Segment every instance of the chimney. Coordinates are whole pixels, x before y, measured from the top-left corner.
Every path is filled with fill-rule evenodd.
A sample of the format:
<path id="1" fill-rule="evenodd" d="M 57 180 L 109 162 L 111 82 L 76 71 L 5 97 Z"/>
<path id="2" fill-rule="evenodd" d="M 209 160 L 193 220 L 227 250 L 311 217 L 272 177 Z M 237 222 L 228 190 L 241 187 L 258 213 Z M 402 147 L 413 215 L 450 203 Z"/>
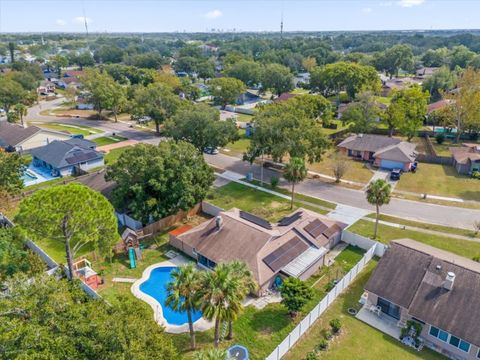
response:
<path id="1" fill-rule="evenodd" d="M 452 290 L 454 283 L 455 277 L 455 273 L 451 272 L 448 272 L 446 277 L 445 282 L 443 286 L 446 290 Z"/>
<path id="2" fill-rule="evenodd" d="M 216 215 L 215 223 L 216 221 L 216 226 L 217 230 L 220 230 L 222 226 L 223 220 L 221 216 L 219 214 L 217 217 Z"/>

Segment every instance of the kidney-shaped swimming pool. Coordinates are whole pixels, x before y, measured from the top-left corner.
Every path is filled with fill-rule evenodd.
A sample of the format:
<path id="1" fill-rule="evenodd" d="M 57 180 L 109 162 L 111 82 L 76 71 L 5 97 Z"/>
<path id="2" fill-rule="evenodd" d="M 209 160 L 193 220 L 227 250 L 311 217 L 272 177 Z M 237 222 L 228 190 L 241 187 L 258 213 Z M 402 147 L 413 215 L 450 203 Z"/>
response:
<path id="1" fill-rule="evenodd" d="M 177 312 L 166 306 L 165 303 L 167 296 L 167 291 L 166 286 L 171 280 L 171 272 L 177 268 L 175 267 L 158 267 L 151 270 L 149 278 L 140 284 L 139 290 L 144 293 L 155 299 L 162 307 L 163 317 L 168 324 L 173 325 L 181 325 L 188 323 L 187 312 Z M 202 316 L 201 312 L 197 311 L 192 313 L 192 318 L 193 322 L 199 320 Z"/>

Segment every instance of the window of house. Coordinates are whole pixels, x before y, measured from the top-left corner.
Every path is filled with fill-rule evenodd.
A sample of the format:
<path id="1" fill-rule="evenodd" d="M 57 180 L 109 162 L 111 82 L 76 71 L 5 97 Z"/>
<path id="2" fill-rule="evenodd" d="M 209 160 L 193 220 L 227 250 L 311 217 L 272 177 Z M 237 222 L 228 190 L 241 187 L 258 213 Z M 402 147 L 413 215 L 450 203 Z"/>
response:
<path id="1" fill-rule="evenodd" d="M 454 346 L 457 347 L 458 347 L 460 343 L 460 339 L 454 336 L 450 336 L 450 339 L 449 343 Z"/>
<path id="2" fill-rule="evenodd" d="M 480 360 L 480 348 L 477 353 L 477 358 L 479 358 Z"/>
<path id="3" fill-rule="evenodd" d="M 438 338 L 443 341 L 446 342 L 447 342 L 449 334 L 446 332 L 442 330 L 439 330 L 439 333 Z"/>
<path id="4" fill-rule="evenodd" d="M 429 334 L 435 337 L 438 337 L 439 331 L 439 329 L 435 327 L 431 326 L 430 329 Z"/>
<path id="5" fill-rule="evenodd" d="M 467 353 L 470 351 L 470 343 L 467 342 L 442 330 L 432 326 L 430 326 L 429 334 L 432 336 L 437 338 Z M 479 358 L 480 360 L 480 350 L 478 354 L 477 353 L 477 358 Z"/>
<path id="6" fill-rule="evenodd" d="M 470 344 L 468 342 L 461 340 L 460 342 L 459 349 L 461 349 L 463 351 L 468 353 L 470 349 Z"/>

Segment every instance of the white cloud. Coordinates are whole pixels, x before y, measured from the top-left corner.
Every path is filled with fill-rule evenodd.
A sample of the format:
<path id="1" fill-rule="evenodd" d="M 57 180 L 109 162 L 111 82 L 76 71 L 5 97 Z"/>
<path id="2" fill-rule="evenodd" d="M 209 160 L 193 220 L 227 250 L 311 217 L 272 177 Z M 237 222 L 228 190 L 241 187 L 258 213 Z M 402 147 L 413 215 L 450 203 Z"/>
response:
<path id="1" fill-rule="evenodd" d="M 88 25 L 94 21 L 92 19 L 88 17 L 79 16 L 74 18 L 73 17 L 72 22 L 75 24 L 80 25 L 84 25 L 86 20 Z"/>
<path id="2" fill-rule="evenodd" d="M 368 14 L 372 12 L 373 11 L 372 8 L 366 7 L 367 8 L 363 8 L 362 11 L 363 13 Z"/>
<path id="3" fill-rule="evenodd" d="M 205 17 L 209 19 L 215 19 L 220 17 L 224 15 L 223 14 L 220 10 L 216 9 L 211 11 L 210 11 L 205 14 Z"/>
<path id="4" fill-rule="evenodd" d="M 411 7 L 420 5 L 424 3 L 426 1 L 424 0 L 401 0 L 397 2 L 398 5 L 402 7 Z"/>
<path id="5" fill-rule="evenodd" d="M 393 2 L 391 1 L 382 1 L 378 4 L 382 7 L 388 7 L 393 5 Z"/>
<path id="6" fill-rule="evenodd" d="M 55 22 L 56 24 L 60 26 L 64 26 L 66 25 L 66 21 L 62 19 L 57 19 Z"/>

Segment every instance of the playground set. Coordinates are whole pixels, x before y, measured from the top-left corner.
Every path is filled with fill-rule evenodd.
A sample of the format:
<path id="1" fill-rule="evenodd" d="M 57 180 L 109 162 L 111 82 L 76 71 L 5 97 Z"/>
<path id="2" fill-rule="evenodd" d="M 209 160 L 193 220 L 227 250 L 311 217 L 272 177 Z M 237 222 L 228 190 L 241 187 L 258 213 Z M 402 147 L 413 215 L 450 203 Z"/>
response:
<path id="1" fill-rule="evenodd" d="M 140 242 L 140 240 L 146 237 L 143 233 L 143 231 L 135 231 L 127 227 L 122 234 L 122 241 L 121 248 L 124 253 L 128 256 L 130 263 L 130 268 L 134 270 L 137 266 L 137 261 L 142 260 L 142 254 L 143 246 Z"/>
<path id="2" fill-rule="evenodd" d="M 81 258 L 73 263 L 73 270 L 78 278 L 84 283 L 90 287 L 95 290 L 104 282 L 99 275 L 93 270 L 90 262 L 85 258 Z"/>

